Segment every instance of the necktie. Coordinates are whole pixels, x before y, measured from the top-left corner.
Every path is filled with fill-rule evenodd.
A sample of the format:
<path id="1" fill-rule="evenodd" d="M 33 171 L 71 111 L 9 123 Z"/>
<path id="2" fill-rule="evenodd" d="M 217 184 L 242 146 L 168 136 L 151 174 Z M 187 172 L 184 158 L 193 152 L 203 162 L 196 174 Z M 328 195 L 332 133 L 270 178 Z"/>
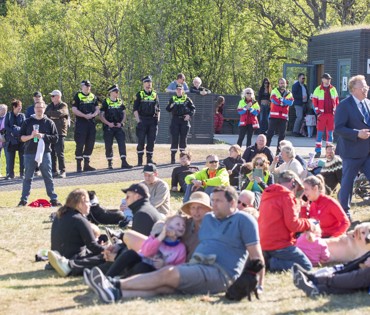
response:
<path id="1" fill-rule="evenodd" d="M 365 119 L 365 122 L 368 123 L 369 119 L 369 113 L 366 105 L 362 102 L 359 103 L 361 111 Z"/>

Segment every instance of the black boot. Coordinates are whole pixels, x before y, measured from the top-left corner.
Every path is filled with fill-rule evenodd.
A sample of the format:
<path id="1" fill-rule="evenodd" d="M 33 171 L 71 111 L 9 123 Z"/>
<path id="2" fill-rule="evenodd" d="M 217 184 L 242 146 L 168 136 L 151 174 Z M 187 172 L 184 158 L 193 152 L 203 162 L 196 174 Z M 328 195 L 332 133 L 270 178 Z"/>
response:
<path id="1" fill-rule="evenodd" d="M 176 159 L 176 152 L 171 152 L 171 164 L 175 164 L 176 162 L 175 157 Z"/>
<path id="2" fill-rule="evenodd" d="M 76 160 L 77 164 L 77 171 L 78 173 L 82 172 L 82 161 L 83 160 L 80 159 Z"/>
<path id="3" fill-rule="evenodd" d="M 126 158 L 121 158 L 122 163 L 121 164 L 121 169 L 130 169 L 134 167 L 130 165 L 127 163 L 127 162 Z"/>
<path id="4" fill-rule="evenodd" d="M 143 164 L 143 154 L 138 154 L 138 162 L 137 166 L 142 166 Z"/>
<path id="5" fill-rule="evenodd" d="M 112 160 L 108 160 L 108 169 L 113 169 L 113 161 Z"/>
<path id="6" fill-rule="evenodd" d="M 94 171 L 97 170 L 89 165 L 89 161 L 90 160 L 86 159 L 84 161 L 84 167 L 83 169 L 85 172 L 90 171 Z"/>
<path id="7" fill-rule="evenodd" d="M 156 165 L 156 164 L 153 160 L 153 158 L 152 160 L 153 154 L 147 154 L 149 153 L 146 154 L 147 160 L 147 164 L 152 164 Z"/>

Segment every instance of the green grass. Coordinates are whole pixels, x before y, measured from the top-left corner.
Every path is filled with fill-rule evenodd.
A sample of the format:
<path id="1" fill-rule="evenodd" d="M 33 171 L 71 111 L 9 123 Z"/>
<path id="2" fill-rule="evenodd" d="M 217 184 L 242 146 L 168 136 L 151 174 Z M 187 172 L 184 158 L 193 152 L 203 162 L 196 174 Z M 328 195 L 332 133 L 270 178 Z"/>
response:
<path id="1" fill-rule="evenodd" d="M 370 300 L 367 293 L 357 293 L 352 295 L 336 296 L 323 296 L 316 299 L 308 298 L 293 286 L 290 273 L 272 274 L 266 274 L 265 291 L 260 300 L 254 299 L 252 303 L 246 299 L 239 303 L 231 303 L 224 299 L 222 294 L 214 296 L 185 296 L 177 295 L 147 299 L 134 299 L 114 305 L 101 304 L 96 297 L 84 284 L 82 278 L 61 278 L 53 271 L 44 271 L 44 262 L 35 262 L 34 257 L 38 250 L 50 248 L 50 234 L 51 224 L 47 218 L 53 209 L 43 208 L 14 208 L 13 205 L 17 203 L 19 196 L 19 191 L 0 192 L 0 228 L 2 235 L 0 242 L 1 261 L 0 266 L 0 314 L 38 314 L 42 313 L 63 314 L 210 314 L 346 314 L 365 314 L 370 312 Z M 123 195 L 120 189 L 128 186 L 130 182 L 102 184 L 97 187 L 93 185 L 83 187 L 87 189 L 97 190 L 101 205 L 117 208 Z M 370 214 L 368 210 L 368 203 L 359 203 L 354 209 L 354 220 L 370 221 Z M 181 205 L 181 196 L 174 193 L 171 197 L 172 210 L 178 210 Z M 68 193 L 75 187 L 57 187 L 60 200 L 64 201 Z M 46 192 L 42 188 L 33 190 L 30 199 L 41 198 Z M 199 153 L 194 148 L 194 155 L 200 158 L 207 153 L 203 147 L 199 147 Z M 164 158 L 168 159 L 169 151 L 167 146 L 157 154 L 160 158 L 166 153 Z M 227 155 L 227 148 L 214 148 L 222 157 Z M 68 158 L 73 164 L 73 154 L 68 153 Z M 72 144 L 68 144 L 69 148 L 73 148 Z"/>

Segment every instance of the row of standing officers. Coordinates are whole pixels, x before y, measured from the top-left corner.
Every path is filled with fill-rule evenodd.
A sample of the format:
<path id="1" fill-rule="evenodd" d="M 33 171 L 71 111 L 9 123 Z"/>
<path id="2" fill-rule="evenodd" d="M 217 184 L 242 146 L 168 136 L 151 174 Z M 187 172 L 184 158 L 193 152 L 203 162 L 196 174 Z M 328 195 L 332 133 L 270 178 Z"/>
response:
<path id="1" fill-rule="evenodd" d="M 121 168 L 133 168 L 127 162 L 125 133 L 123 128 L 127 119 L 126 108 L 119 96 L 119 89 L 117 85 L 114 85 L 108 89 L 109 95 L 103 102 L 101 108 L 99 108 L 97 97 L 91 91 L 91 83 L 87 80 L 81 81 L 81 90 L 74 97 L 72 105 L 72 110 L 76 117 L 76 121 L 74 139 L 76 143 L 76 149 L 75 154 L 77 165 L 77 172 L 96 170 L 90 164 L 90 159 L 94 148 L 96 133 L 96 124 L 95 117 L 99 115 L 103 125 L 103 134 L 105 145 L 105 152 L 108 163 L 108 168 L 113 168 L 113 152 L 112 148 L 114 139 L 117 141 L 121 160 L 122 161 Z M 154 147 L 158 130 L 158 125 L 160 118 L 160 110 L 158 96 L 152 87 L 152 80 L 151 76 L 147 76 L 142 79 L 143 89 L 136 94 L 133 109 L 133 113 L 137 124 L 136 128 L 137 142 L 137 152 L 138 166 L 142 166 L 144 154 L 146 150 L 146 164 L 154 163 L 153 159 Z M 172 141 L 171 146 L 171 163 L 175 164 L 175 157 L 178 150 L 182 152 L 186 150 L 191 118 L 195 112 L 195 107 L 192 101 L 184 92 L 183 86 L 177 83 L 176 90 L 176 95 L 170 98 L 166 110 L 172 113 L 173 118 L 171 122 L 170 129 Z M 81 163 L 84 162 L 83 168 Z"/>

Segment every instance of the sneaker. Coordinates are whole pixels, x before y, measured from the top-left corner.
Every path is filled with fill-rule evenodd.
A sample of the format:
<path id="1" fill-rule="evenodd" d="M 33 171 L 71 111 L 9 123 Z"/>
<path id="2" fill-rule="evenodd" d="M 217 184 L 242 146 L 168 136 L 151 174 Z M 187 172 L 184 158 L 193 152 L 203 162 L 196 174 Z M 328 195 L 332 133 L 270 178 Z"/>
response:
<path id="1" fill-rule="evenodd" d="M 58 252 L 54 251 L 49 251 L 48 254 L 49 263 L 50 263 L 60 276 L 64 277 L 68 276 L 71 271 L 71 269 L 68 263 L 70 261 L 69 260 L 59 254 Z"/>
<path id="2" fill-rule="evenodd" d="M 57 172 L 53 172 L 52 174 L 53 178 L 57 178 L 59 176 L 59 172 L 55 171 Z"/>
<path id="3" fill-rule="evenodd" d="M 94 291 L 99 295 L 100 299 L 106 303 L 113 303 L 121 298 L 121 294 L 120 290 L 114 287 L 109 281 L 98 267 L 94 267 L 91 269 L 90 276 L 90 280 L 91 284 L 95 290 Z"/>
<path id="4" fill-rule="evenodd" d="M 51 206 L 54 207 L 59 207 L 63 205 L 56 199 L 57 200 L 50 200 Z"/>
<path id="5" fill-rule="evenodd" d="M 37 171 L 35 172 L 34 173 L 34 177 L 40 177 L 42 175 L 41 172 L 42 171 Z"/>
<path id="6" fill-rule="evenodd" d="M 14 179 L 14 174 L 13 176 L 9 175 L 8 175 L 3 179 L 7 180 Z"/>
<path id="7" fill-rule="evenodd" d="M 310 281 L 308 279 L 300 270 L 296 270 L 296 271 L 293 275 L 293 281 L 295 286 L 300 289 L 304 291 L 308 297 L 312 297 L 316 296 L 320 294 L 319 289 Z"/>
<path id="8" fill-rule="evenodd" d="M 293 277 L 294 280 L 294 275 L 299 271 L 303 273 L 308 279 L 314 283 L 315 283 L 316 279 L 315 275 L 312 273 L 308 271 L 298 264 L 296 263 L 294 263 L 292 267 L 292 271 Z"/>
<path id="9" fill-rule="evenodd" d="M 18 204 L 17 206 L 20 207 L 26 206 L 27 205 L 27 201 L 23 200 L 21 200 Z"/>
<path id="10" fill-rule="evenodd" d="M 85 268 L 83 271 L 83 275 L 84 283 L 98 295 L 100 294 L 98 292 L 92 284 L 91 281 L 90 277 L 91 271 L 90 269 Z"/>
<path id="11" fill-rule="evenodd" d="M 59 172 L 61 173 L 58 175 L 58 178 L 66 178 L 66 172 L 64 171 L 63 172 Z"/>

